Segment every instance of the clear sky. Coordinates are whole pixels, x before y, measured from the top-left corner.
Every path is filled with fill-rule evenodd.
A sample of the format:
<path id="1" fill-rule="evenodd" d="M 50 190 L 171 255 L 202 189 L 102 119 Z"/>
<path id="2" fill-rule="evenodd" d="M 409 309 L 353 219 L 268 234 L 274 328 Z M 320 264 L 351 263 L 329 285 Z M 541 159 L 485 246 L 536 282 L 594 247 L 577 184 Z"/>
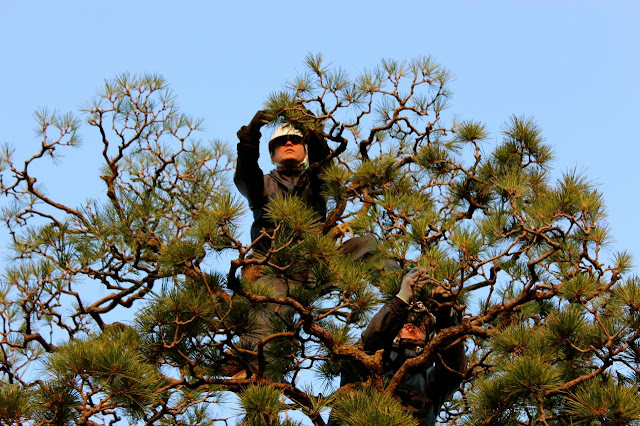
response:
<path id="1" fill-rule="evenodd" d="M 14 145 L 22 156 L 37 149 L 32 113 L 38 106 L 73 112 L 94 94 L 102 81 L 124 71 L 162 73 L 173 86 L 183 111 L 203 118 L 206 129 L 201 138 L 235 142 L 235 132 L 252 117 L 269 95 L 301 70 L 306 53 L 322 52 L 326 59 L 352 73 L 375 66 L 381 58 L 406 59 L 430 54 L 455 74 L 451 111 L 461 118 L 486 122 L 494 141 L 500 139 L 500 128 L 511 114 L 534 116 L 556 153 L 556 174 L 575 168 L 587 174 L 604 192 L 615 249 L 630 250 L 640 266 L 640 227 L 637 220 L 640 203 L 638 191 L 640 136 L 640 1 L 511 1 L 292 1 L 153 1 L 149 0 L 63 1 L 0 0 L 0 142 Z M 42 168 L 40 178 L 54 194 L 74 204 L 97 194 L 102 185 L 97 172 L 99 140 L 86 126 L 83 134 L 84 144 L 80 150 L 68 153 L 58 166 Z"/>

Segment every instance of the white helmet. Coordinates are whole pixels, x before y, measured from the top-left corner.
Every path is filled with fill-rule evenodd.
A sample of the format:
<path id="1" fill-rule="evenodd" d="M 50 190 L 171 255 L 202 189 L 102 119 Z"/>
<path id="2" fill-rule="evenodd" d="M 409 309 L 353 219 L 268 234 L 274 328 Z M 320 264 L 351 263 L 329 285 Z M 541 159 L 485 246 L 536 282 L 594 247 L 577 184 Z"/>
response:
<path id="1" fill-rule="evenodd" d="M 279 138 L 287 136 L 296 136 L 302 138 L 303 134 L 290 124 L 289 123 L 285 123 L 278 126 L 275 130 L 268 144 L 269 152 L 273 155 L 273 141 Z"/>
<path id="2" fill-rule="evenodd" d="M 288 137 L 294 136 L 301 139 L 303 138 L 303 134 L 288 123 L 285 123 L 278 126 L 275 130 L 269 142 L 268 146 L 272 161 L 274 165 L 279 168 L 283 168 L 284 166 L 277 162 L 273 161 L 274 149 L 274 141 L 280 138 L 290 136 Z M 296 167 L 303 170 L 308 168 L 309 164 L 308 153 L 308 148 L 306 144 L 304 144 L 305 153 L 305 157 L 301 163 Z"/>

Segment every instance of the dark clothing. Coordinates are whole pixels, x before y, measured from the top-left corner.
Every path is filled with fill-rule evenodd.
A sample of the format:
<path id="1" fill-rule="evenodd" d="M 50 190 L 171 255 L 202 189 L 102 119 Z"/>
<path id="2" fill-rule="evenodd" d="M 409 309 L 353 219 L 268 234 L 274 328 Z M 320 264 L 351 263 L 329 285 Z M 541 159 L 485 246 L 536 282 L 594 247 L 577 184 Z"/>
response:
<path id="1" fill-rule="evenodd" d="M 440 366 L 430 366 L 423 371 L 419 371 L 406 374 L 396 392 L 404 407 L 424 425 L 435 425 L 437 415 L 445 402 L 455 393 L 461 382 L 461 375 L 450 371 Z M 384 377 L 390 380 L 398 369 L 403 365 L 406 360 L 419 355 L 415 350 L 394 344 L 394 340 L 408 319 L 409 311 L 409 305 L 398 297 L 394 297 L 391 301 L 387 302 L 374 317 L 362 335 L 362 340 L 365 352 L 372 354 L 381 349 L 385 350 L 383 358 Z M 367 372 L 351 369 L 343 372 L 341 379 L 341 386 L 352 383 L 366 380 Z M 451 326 L 457 323 L 456 319 L 447 315 L 437 320 L 439 329 Z M 447 354 L 443 352 L 443 357 L 447 363 Z M 450 365 L 454 370 L 457 366 Z"/>
<path id="2" fill-rule="evenodd" d="M 241 194 L 247 198 L 254 217 L 254 222 L 251 228 L 251 240 L 258 238 L 262 229 L 273 232 L 274 226 L 265 216 L 265 208 L 268 202 L 272 197 L 292 194 L 295 187 L 304 171 L 298 169 L 286 170 L 273 170 L 268 174 L 264 174 L 258 165 L 260 132 L 251 132 L 245 127 L 238 132 L 239 141 L 237 148 L 237 164 L 234 181 Z M 297 195 L 323 219 L 326 215 L 326 200 L 321 196 L 322 189 L 320 176 L 321 170 L 317 169 L 310 174 L 308 182 Z M 330 151 L 325 140 L 310 130 L 304 137 L 302 142 L 306 144 L 309 164 L 325 159 Z"/>

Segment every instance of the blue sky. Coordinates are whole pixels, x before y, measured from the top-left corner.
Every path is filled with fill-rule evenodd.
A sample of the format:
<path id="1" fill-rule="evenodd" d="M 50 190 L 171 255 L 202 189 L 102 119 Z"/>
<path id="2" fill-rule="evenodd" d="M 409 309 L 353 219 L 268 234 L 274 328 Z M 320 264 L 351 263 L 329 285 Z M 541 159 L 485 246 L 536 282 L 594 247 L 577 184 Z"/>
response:
<path id="1" fill-rule="evenodd" d="M 16 146 L 19 157 L 37 149 L 32 112 L 44 106 L 64 112 L 75 111 L 96 92 L 103 80 L 122 72 L 163 74 L 172 85 L 183 111 L 203 118 L 206 130 L 200 137 L 205 140 L 215 138 L 234 144 L 237 129 L 248 122 L 270 93 L 301 71 L 307 52 L 322 52 L 327 60 L 355 74 L 366 67 L 374 67 L 381 58 L 406 59 L 430 54 L 457 76 L 450 86 L 454 93 L 450 111 L 462 119 L 485 121 L 494 141 L 500 139 L 500 128 L 511 114 L 534 116 L 554 150 L 556 175 L 574 168 L 587 174 L 604 193 L 614 242 L 611 248 L 631 251 L 640 266 L 640 228 L 637 223 L 638 200 L 640 99 L 640 3 L 633 1 L 392 1 L 243 1 L 229 2 L 181 1 L 62 1 L 0 0 L 0 142 Z M 60 164 L 42 168 L 40 178 L 54 195 L 75 205 L 99 192 L 102 184 L 98 177 L 99 141 L 86 127 L 82 149 L 68 152 Z"/>
<path id="2" fill-rule="evenodd" d="M 124 71 L 162 73 L 172 85 L 184 111 L 204 118 L 206 130 L 201 139 L 217 138 L 235 144 L 235 133 L 261 106 L 269 94 L 303 69 L 302 63 L 307 52 L 322 52 L 326 59 L 354 74 L 366 67 L 372 67 L 382 58 L 406 59 L 430 54 L 455 74 L 450 112 L 461 118 L 485 121 L 495 142 L 501 127 L 511 114 L 534 116 L 556 153 L 556 173 L 574 168 L 587 174 L 604 192 L 616 249 L 629 249 L 640 262 L 640 232 L 635 220 L 640 204 L 636 188 L 639 149 L 640 49 L 639 4 L 633 1 L 408 1 L 288 1 L 272 2 L 250 1 L 222 2 L 188 1 L 64 1 L 0 0 L 0 142 L 15 145 L 20 153 L 33 152 L 38 142 L 34 134 L 32 113 L 38 106 L 73 112 L 93 95 L 102 81 Z M 52 193 L 78 203 L 101 187 L 95 163 L 98 141 L 95 134 L 84 131 L 82 149 L 68 153 L 59 165 L 42 169 L 42 179 Z"/>

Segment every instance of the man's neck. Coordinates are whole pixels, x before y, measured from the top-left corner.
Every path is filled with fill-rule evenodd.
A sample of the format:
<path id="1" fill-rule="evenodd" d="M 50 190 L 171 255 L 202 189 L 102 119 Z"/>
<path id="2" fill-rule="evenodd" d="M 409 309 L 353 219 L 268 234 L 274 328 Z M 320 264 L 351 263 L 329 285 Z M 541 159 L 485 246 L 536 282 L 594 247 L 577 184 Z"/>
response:
<path id="1" fill-rule="evenodd" d="M 289 167 L 277 167 L 276 170 L 277 170 L 279 174 L 286 176 L 293 176 L 298 175 L 302 172 L 301 167 L 297 166 L 293 168 Z"/>

